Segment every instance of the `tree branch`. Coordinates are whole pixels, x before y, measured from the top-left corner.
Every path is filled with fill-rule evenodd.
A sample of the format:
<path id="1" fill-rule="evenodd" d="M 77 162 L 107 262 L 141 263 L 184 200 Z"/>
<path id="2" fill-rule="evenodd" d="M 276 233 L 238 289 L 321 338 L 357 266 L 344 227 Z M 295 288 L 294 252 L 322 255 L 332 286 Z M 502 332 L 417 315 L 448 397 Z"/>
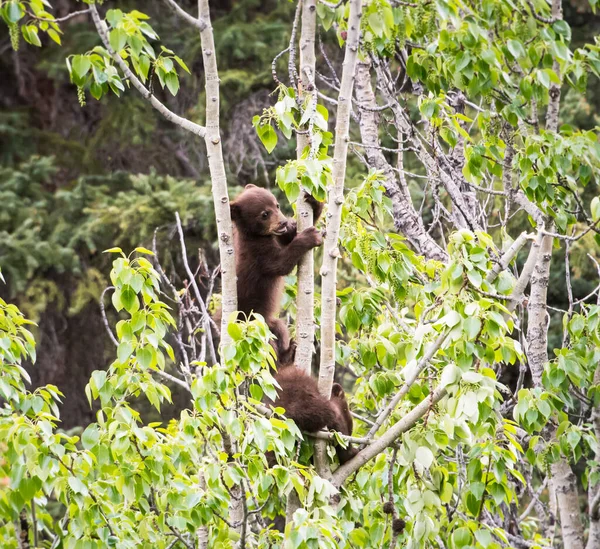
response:
<path id="1" fill-rule="evenodd" d="M 361 451 L 353 458 L 340 467 L 334 472 L 332 482 L 336 487 L 340 487 L 348 477 L 358 470 L 371 459 L 376 456 L 388 447 L 399 437 L 414 426 L 420 418 L 421 418 L 447 394 L 445 388 L 438 388 L 430 397 L 426 398 L 422 401 L 399 421 L 387 430 L 383 435 Z"/>
<path id="2" fill-rule="evenodd" d="M 207 26 L 207 22 L 200 17 L 196 18 L 181 8 L 178 3 L 174 0 L 163 0 L 172 10 L 178 16 L 189 24 L 197 28 L 200 32 L 204 30 Z"/>
<path id="3" fill-rule="evenodd" d="M 105 48 L 111 57 L 120 68 L 125 76 L 129 81 L 149 103 L 169 121 L 194 134 L 200 137 L 205 137 L 206 132 L 206 128 L 180 116 L 171 111 L 150 92 L 135 75 L 124 60 L 114 50 L 110 44 L 108 36 L 108 31 L 105 22 L 101 19 L 95 4 L 90 5 L 93 22 Z"/>

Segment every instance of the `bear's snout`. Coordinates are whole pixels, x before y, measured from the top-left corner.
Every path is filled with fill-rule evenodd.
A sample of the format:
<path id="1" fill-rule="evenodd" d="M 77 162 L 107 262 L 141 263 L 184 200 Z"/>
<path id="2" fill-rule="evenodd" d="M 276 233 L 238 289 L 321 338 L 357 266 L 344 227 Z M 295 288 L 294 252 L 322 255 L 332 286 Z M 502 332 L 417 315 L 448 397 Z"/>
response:
<path id="1" fill-rule="evenodd" d="M 272 232 L 277 235 L 280 235 L 285 233 L 288 229 L 288 224 L 287 219 L 283 218 L 285 219 L 283 220 L 278 223 L 277 224 Z"/>

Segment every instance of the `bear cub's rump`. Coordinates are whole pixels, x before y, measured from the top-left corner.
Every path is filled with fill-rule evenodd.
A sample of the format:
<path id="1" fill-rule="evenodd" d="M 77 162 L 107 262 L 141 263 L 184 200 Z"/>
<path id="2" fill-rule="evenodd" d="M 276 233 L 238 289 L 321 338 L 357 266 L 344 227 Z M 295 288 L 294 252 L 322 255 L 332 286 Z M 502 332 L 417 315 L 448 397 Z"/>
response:
<path id="1" fill-rule="evenodd" d="M 290 344 L 289 332 L 284 321 L 278 318 L 279 314 L 284 284 L 283 277 L 289 274 L 307 251 L 321 245 L 323 241 L 320 232 L 314 227 L 309 227 L 298 234 L 295 220 L 286 218 L 281 212 L 275 196 L 267 190 L 250 184 L 244 190 L 231 204 L 231 215 L 234 226 L 234 243 L 236 255 L 236 266 L 238 301 L 238 310 L 247 315 L 252 311 L 261 314 L 277 339 L 274 345 L 277 352 L 279 364 L 288 363 L 292 357 L 294 346 Z M 316 222 L 321 213 L 323 204 L 311 197 L 306 198 L 312 206 Z"/>
<path id="2" fill-rule="evenodd" d="M 331 398 L 328 400 L 319 393 L 317 381 L 312 377 L 296 367 L 289 366 L 280 369 L 274 378 L 282 388 L 277 390 L 278 396 L 274 402 L 267 401 L 272 407 L 281 407 L 285 409 L 285 416 L 293 420 L 301 431 L 309 432 L 316 432 L 326 427 L 348 436 L 352 436 L 353 422 L 343 388 L 338 383 L 334 383 L 332 387 Z M 336 445 L 336 450 L 340 463 L 344 463 L 356 455 L 357 450 L 349 445 L 346 449 Z"/>

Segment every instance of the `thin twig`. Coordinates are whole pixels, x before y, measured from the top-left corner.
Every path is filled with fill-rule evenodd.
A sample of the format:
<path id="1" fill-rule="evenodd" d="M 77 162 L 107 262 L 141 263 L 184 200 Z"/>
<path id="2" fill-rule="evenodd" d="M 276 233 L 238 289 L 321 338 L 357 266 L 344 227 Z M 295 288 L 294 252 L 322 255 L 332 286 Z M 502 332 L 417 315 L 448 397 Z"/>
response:
<path id="1" fill-rule="evenodd" d="M 178 212 L 175 212 L 177 228 L 179 236 L 182 255 L 182 259 L 187 274 L 193 289 L 197 301 L 202 313 L 204 320 L 205 328 L 210 334 L 210 323 L 208 320 L 209 315 L 204 300 L 203 300 L 193 273 L 190 268 L 187 258 L 187 254 L 181 222 Z M 212 338 L 208 336 L 208 347 L 211 360 L 215 364 L 217 363 L 217 359 Z"/>
<path id="2" fill-rule="evenodd" d="M 55 20 L 52 21 L 56 23 L 64 22 L 70 19 L 80 15 L 84 15 L 91 12 L 90 8 L 82 10 L 81 10 L 74 12 L 62 17 L 53 19 Z"/>
<path id="3" fill-rule="evenodd" d="M 118 341 L 112 332 L 106 315 L 104 303 L 104 299 L 106 292 L 110 290 L 114 290 L 115 288 L 114 286 L 110 286 L 105 288 L 100 297 L 100 306 L 103 323 L 107 332 L 115 346 L 119 345 Z"/>

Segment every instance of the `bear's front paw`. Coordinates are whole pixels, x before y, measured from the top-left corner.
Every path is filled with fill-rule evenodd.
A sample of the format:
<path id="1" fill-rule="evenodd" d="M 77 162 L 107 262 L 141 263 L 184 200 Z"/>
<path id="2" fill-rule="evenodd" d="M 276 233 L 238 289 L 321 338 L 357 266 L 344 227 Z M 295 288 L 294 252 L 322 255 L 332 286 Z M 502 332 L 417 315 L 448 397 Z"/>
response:
<path id="1" fill-rule="evenodd" d="M 320 246 L 323 244 L 323 237 L 320 231 L 316 227 L 312 226 L 302 231 L 301 236 L 302 240 L 306 242 L 309 247 L 312 248 Z"/>

